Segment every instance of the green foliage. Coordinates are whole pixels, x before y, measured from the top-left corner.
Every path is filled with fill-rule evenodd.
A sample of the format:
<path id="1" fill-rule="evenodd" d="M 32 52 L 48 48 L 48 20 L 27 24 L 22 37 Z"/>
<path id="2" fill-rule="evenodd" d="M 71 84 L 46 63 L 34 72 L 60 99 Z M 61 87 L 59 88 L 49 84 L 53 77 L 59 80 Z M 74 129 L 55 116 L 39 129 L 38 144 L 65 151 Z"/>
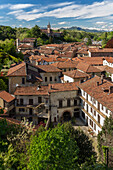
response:
<path id="1" fill-rule="evenodd" d="M 109 118 L 107 116 L 104 122 L 104 124 L 102 128 L 102 130 L 98 135 L 98 147 L 100 155 L 100 159 L 103 161 L 105 161 L 106 154 L 105 151 L 107 147 L 109 150 L 109 156 L 108 154 L 109 162 L 109 166 L 112 167 L 113 167 L 113 155 L 112 151 L 113 145 L 113 119 L 111 115 Z"/>
<path id="2" fill-rule="evenodd" d="M 92 44 L 91 38 L 89 37 L 88 36 L 88 40 L 86 44 L 88 46 Z"/>
<path id="3" fill-rule="evenodd" d="M 7 86 L 3 79 L 0 79 L 0 90 L 7 90 Z"/>
<path id="4" fill-rule="evenodd" d="M 87 137 L 89 136 L 86 136 L 84 132 L 79 129 L 76 129 L 76 130 L 72 127 L 71 123 L 65 123 L 64 126 L 65 130 L 68 131 L 69 131 L 69 133 L 73 139 L 77 142 L 77 146 L 79 147 L 78 162 L 81 165 L 85 164 L 86 165 L 92 165 L 96 162 L 96 158 L 97 158 L 96 154 L 92 145 L 92 141 Z"/>
<path id="5" fill-rule="evenodd" d="M 16 30 L 15 29 L 10 27 L 11 26 L 0 26 L 0 40 L 4 40 L 3 41 L 6 39 L 16 39 Z"/>
<path id="6" fill-rule="evenodd" d="M 65 130 L 64 125 L 62 125 L 52 129 L 48 130 L 40 133 L 38 136 L 36 135 L 32 137 L 29 151 L 30 155 L 29 169 L 36 169 L 34 170 L 41 169 L 72 169 L 77 168 L 78 164 L 77 162 L 79 149 L 76 142 L 73 138 L 70 137 L 69 132 Z"/>

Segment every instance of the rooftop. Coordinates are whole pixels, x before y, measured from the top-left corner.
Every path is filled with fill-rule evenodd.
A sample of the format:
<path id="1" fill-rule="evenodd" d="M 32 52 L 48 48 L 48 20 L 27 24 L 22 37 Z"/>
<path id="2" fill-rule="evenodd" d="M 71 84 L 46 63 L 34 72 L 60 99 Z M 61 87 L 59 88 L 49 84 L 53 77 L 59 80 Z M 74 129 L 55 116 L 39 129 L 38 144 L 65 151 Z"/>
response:
<path id="1" fill-rule="evenodd" d="M 12 96 L 12 95 L 5 91 L 0 91 L 0 98 L 1 98 L 7 102 L 8 103 L 14 100 L 16 98 Z"/>
<path id="2" fill-rule="evenodd" d="M 7 76 L 26 76 L 26 69 L 25 62 L 22 62 L 22 63 L 15 66 L 9 69 Z"/>
<path id="3" fill-rule="evenodd" d="M 78 82 L 73 82 L 75 83 L 59 83 L 53 84 L 49 84 L 49 90 L 50 94 L 52 92 L 60 92 L 69 91 L 73 91 L 78 90 L 78 86 L 77 88 Z"/>
<path id="4" fill-rule="evenodd" d="M 83 83 L 78 85 L 78 87 L 82 89 L 86 92 L 92 97 L 96 100 L 103 105 L 107 107 L 107 109 L 111 110 L 113 113 L 113 91 L 111 94 L 110 91 L 110 87 L 113 87 L 113 83 L 110 82 L 106 80 L 103 80 L 103 83 L 101 83 L 101 78 L 97 76 L 93 77 L 95 78 L 90 79 Z M 98 87 L 97 82 L 99 82 L 99 86 Z"/>
<path id="5" fill-rule="evenodd" d="M 40 95 L 48 95 L 48 86 L 29 86 L 23 87 L 19 86 L 21 87 L 17 87 L 14 93 L 14 95 L 35 95 L 33 96 Z"/>
<path id="6" fill-rule="evenodd" d="M 63 74 L 73 78 L 80 78 L 85 77 L 89 77 L 89 75 L 80 71 L 76 70 L 71 71 L 63 72 Z"/>

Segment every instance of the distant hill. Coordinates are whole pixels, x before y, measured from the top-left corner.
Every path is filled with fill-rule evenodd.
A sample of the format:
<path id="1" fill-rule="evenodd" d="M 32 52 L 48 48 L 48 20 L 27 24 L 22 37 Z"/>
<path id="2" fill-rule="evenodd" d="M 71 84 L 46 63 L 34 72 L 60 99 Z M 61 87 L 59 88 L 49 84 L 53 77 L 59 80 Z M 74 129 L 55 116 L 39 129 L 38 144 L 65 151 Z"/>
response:
<path id="1" fill-rule="evenodd" d="M 101 31 L 94 29 L 85 29 L 80 27 L 72 26 L 74 27 L 67 28 L 63 28 L 63 27 L 59 29 L 66 30 L 75 30 L 79 31 L 92 32 L 106 32 L 103 30 L 99 30 Z"/>

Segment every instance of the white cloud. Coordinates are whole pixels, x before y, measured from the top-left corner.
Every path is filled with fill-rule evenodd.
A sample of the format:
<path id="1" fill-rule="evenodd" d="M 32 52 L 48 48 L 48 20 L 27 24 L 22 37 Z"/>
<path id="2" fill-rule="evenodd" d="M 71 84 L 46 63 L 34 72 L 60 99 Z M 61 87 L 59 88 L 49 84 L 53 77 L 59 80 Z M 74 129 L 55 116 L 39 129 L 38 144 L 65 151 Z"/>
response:
<path id="1" fill-rule="evenodd" d="M 35 6 L 32 4 L 21 4 L 11 5 L 11 3 L 9 8 L 12 10 L 15 10 L 27 8 Z"/>
<path id="2" fill-rule="evenodd" d="M 60 22 L 57 24 L 62 25 L 66 24 L 66 22 Z"/>
<path id="3" fill-rule="evenodd" d="M 51 4 L 47 6 L 38 6 L 35 4 L 23 4 L 11 5 L 10 3 L 10 10 L 14 10 L 8 13 L 8 15 L 13 15 L 17 18 L 15 19 L 21 20 L 30 21 L 42 18 L 42 17 L 46 17 L 65 18 L 75 18 L 76 20 L 83 19 L 88 19 L 97 18 L 101 19 L 102 17 L 102 22 L 101 20 L 94 23 L 95 26 L 95 24 L 101 27 L 104 26 L 104 28 L 108 27 L 104 21 L 104 19 L 113 19 L 113 1 L 109 0 L 104 0 L 106 1 L 92 3 L 91 5 L 83 4 L 85 5 L 79 4 L 77 4 L 73 2 L 67 2 L 61 3 Z M 62 25 L 67 23 L 66 22 L 59 22 L 58 25 Z M 24 9 L 24 8 L 32 7 L 26 12 Z M 35 21 L 38 22 L 40 21 Z M 108 21 L 111 22 L 113 21 Z M 33 10 L 32 8 L 33 6 Z M 98 29 L 100 29 L 99 27 Z"/>
<path id="4" fill-rule="evenodd" d="M 0 5 L 0 9 L 8 8 L 9 6 L 9 4 L 2 4 L 4 5 Z"/>
<path id="5" fill-rule="evenodd" d="M 101 25 L 106 24 L 106 22 L 102 22 L 98 21 L 97 23 L 96 21 L 96 24 Z"/>
<path id="6" fill-rule="evenodd" d="M 62 2 L 64 3 L 60 3 L 49 5 L 48 4 L 47 8 L 53 7 L 52 8 L 56 7 L 54 8 L 59 7 L 70 5 L 74 3 L 75 2 Z"/>

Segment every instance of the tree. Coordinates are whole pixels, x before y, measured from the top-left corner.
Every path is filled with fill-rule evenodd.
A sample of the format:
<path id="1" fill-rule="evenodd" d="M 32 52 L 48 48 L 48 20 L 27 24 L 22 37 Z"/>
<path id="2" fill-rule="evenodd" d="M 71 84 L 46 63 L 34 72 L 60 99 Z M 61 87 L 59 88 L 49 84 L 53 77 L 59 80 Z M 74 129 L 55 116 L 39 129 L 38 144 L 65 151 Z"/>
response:
<path id="1" fill-rule="evenodd" d="M 7 86 L 3 80 L 1 78 L 0 80 L 0 90 L 7 90 Z"/>
<path id="2" fill-rule="evenodd" d="M 106 163 L 108 163 L 109 166 L 113 168 L 113 119 L 111 115 L 109 118 L 107 116 L 104 122 L 104 124 L 102 128 L 102 130 L 98 135 L 98 147 L 100 155 L 100 159 Z M 108 151 L 108 156 L 107 154 Z M 108 162 L 107 160 L 108 158 Z"/>
<path id="3" fill-rule="evenodd" d="M 32 137 L 29 152 L 29 157 L 30 155 L 29 161 L 29 165 L 28 169 L 36 169 L 34 170 L 41 169 L 65 169 L 75 169 L 78 167 L 78 163 L 77 162 L 79 149 L 76 142 L 72 137 L 71 139 L 69 132 L 65 130 L 64 125 L 59 126 L 53 129 L 50 129 L 46 131 L 41 132 L 38 136 L 36 135 Z"/>
<path id="4" fill-rule="evenodd" d="M 85 164 L 86 165 L 91 165 L 95 164 L 97 157 L 97 155 L 95 151 L 94 150 L 93 145 L 92 147 L 92 142 L 86 134 L 85 136 L 85 134 L 82 130 L 78 129 L 75 130 L 72 126 L 71 123 L 66 123 L 65 122 L 64 127 L 67 132 L 68 130 L 70 135 L 77 143 L 78 148 L 79 147 L 78 159 L 78 163 L 81 165 Z"/>
<path id="5" fill-rule="evenodd" d="M 40 29 L 36 24 L 35 26 L 31 28 L 30 33 L 31 31 L 31 37 L 37 38 L 40 37 L 40 33 L 41 33 Z"/>
<path id="6" fill-rule="evenodd" d="M 86 44 L 87 44 L 87 46 L 91 45 L 92 43 L 91 39 L 92 38 L 88 37 L 88 40 Z"/>

